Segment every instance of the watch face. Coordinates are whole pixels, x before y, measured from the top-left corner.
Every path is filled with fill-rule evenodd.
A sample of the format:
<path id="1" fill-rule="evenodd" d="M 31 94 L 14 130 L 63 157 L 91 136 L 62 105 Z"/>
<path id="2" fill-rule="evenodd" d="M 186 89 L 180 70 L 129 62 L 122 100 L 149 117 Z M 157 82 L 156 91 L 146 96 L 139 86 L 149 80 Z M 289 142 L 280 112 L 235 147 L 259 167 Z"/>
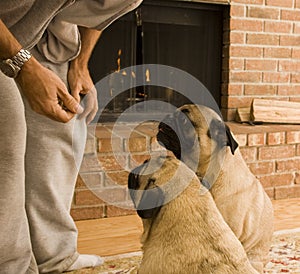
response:
<path id="1" fill-rule="evenodd" d="M 5 75 L 9 77 L 14 78 L 17 76 L 18 72 L 20 69 L 17 68 L 7 60 L 3 60 L 5 61 L 0 61 L 0 69 Z"/>

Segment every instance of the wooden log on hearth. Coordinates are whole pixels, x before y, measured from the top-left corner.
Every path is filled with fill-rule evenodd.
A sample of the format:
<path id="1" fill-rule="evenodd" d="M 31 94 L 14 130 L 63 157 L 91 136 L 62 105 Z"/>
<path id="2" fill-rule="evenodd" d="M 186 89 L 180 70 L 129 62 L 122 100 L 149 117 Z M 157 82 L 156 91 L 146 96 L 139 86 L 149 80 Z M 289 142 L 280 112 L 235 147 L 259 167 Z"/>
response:
<path id="1" fill-rule="evenodd" d="M 235 121 L 240 123 L 249 122 L 251 120 L 250 115 L 250 108 L 239 108 L 236 110 Z"/>
<path id="2" fill-rule="evenodd" d="M 251 106 L 250 115 L 250 120 L 254 122 L 276 123 L 293 124 L 300 124 L 300 103 L 298 102 L 283 101 L 263 99 L 254 99 Z"/>

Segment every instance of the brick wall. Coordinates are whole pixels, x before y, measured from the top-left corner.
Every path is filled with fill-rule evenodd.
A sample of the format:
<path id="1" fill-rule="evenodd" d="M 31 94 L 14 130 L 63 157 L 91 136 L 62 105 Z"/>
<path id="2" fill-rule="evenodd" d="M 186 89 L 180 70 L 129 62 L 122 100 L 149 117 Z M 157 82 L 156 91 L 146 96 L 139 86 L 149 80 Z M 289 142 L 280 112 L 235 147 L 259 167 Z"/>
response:
<path id="1" fill-rule="evenodd" d="M 230 5 L 229 18 L 225 18 L 224 43 L 224 51 L 222 99 L 222 110 L 225 119 L 230 120 L 234 119 L 236 108 L 241 107 L 249 107 L 254 98 L 267 98 L 291 101 L 300 101 L 300 0 L 231 0 Z"/>
<path id="2" fill-rule="evenodd" d="M 128 171 L 140 164 L 152 154 L 164 152 L 156 141 L 157 123 L 144 123 L 139 125 L 129 124 L 120 125 L 119 130 L 113 129 L 113 125 L 108 124 L 98 125 L 95 134 L 91 134 L 87 142 L 85 157 L 81 169 L 81 176 L 78 177 L 72 209 L 72 215 L 75 220 L 89 219 L 134 214 L 134 210 L 127 208 L 132 204 L 127 189 L 127 181 Z M 300 197 L 300 125 L 265 125 L 253 126 L 228 122 L 229 126 L 234 133 L 239 144 L 241 152 L 250 169 L 261 182 L 271 199 L 278 199 Z"/>
<path id="3" fill-rule="evenodd" d="M 224 32 L 222 91 L 221 109 L 225 120 L 230 121 L 234 119 L 237 107 L 249 107 L 254 98 L 267 98 L 291 101 L 300 101 L 300 0 L 230 0 L 230 7 L 224 16 L 225 25 Z M 81 169 L 81 175 L 77 182 L 72 209 L 72 216 L 76 220 L 116 216 L 135 213 L 128 206 L 130 200 L 126 186 L 128 171 L 147 157 L 152 153 L 161 153 L 159 146 L 155 142 L 156 124 L 143 124 L 134 129 L 131 134 L 131 138 L 127 138 L 126 133 L 129 129 L 129 124 L 116 134 L 112 134 L 112 125 L 98 125 L 95 136 L 91 135 L 87 142 L 86 153 Z M 250 169 L 261 181 L 269 196 L 273 199 L 279 199 L 293 197 L 300 197 L 300 126 L 267 125 L 253 126 L 229 123 L 239 142 L 241 151 Z"/>

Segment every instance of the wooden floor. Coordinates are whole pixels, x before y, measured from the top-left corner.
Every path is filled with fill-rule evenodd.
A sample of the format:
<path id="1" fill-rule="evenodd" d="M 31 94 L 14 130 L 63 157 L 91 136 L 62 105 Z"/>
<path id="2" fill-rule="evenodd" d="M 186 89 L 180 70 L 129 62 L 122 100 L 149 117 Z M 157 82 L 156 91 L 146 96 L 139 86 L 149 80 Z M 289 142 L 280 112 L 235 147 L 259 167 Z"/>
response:
<path id="1" fill-rule="evenodd" d="M 121 254 L 138 251 L 140 250 L 140 236 L 142 232 L 142 224 L 138 216 L 134 215 L 129 216 L 93 220 L 76 222 L 79 231 L 78 248 L 78 252 L 86 254 L 96 254 L 102 256 L 108 256 Z M 281 200 L 273 201 L 275 216 L 275 231 L 289 229 L 300 228 L 300 199 L 291 199 L 287 200 Z"/>

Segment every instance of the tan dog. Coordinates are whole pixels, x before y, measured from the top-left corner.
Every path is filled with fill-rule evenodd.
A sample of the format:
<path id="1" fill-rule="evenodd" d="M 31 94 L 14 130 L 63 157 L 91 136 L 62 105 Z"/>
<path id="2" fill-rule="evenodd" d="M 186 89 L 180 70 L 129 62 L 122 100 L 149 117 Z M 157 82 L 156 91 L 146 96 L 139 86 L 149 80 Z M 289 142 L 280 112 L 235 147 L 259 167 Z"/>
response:
<path id="1" fill-rule="evenodd" d="M 183 163 L 174 157 L 167 156 L 154 158 L 132 171 L 129 176 L 128 184 L 133 201 L 143 221 L 144 231 L 142 238 L 143 257 L 138 274 L 207 274 L 211 273 L 218 274 L 249 274 L 258 273 L 251 265 L 241 244 L 224 220 L 216 206 L 214 201 L 209 191 L 203 187 L 194 172 Z"/>
<path id="2" fill-rule="evenodd" d="M 167 117 L 159 126 L 159 132 L 157 136 L 158 141 L 164 144 L 166 148 L 174 152 L 175 156 L 184 162 L 205 182 L 213 197 L 216 204 L 224 219 L 241 242 L 253 266 L 261 273 L 263 273 L 263 266 L 267 261 L 273 230 L 273 210 L 271 202 L 260 183 L 248 168 L 229 129 L 223 122 L 219 115 L 214 111 L 208 107 L 196 105 L 185 105 L 177 110 L 173 115 Z"/>

